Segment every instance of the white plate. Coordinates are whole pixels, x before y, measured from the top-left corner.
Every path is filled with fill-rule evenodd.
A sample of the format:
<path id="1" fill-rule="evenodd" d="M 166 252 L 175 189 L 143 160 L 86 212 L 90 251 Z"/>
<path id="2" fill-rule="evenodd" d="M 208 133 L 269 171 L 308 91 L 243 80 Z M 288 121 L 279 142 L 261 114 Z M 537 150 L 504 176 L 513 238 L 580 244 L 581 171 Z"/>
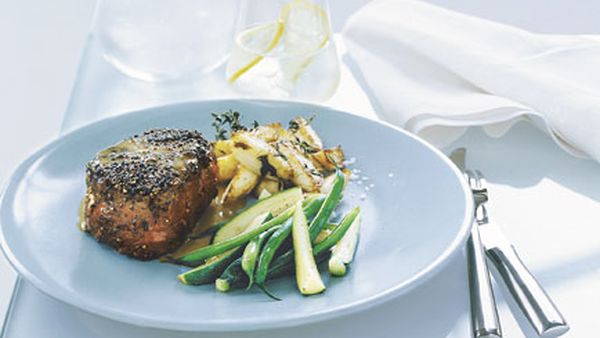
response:
<path id="1" fill-rule="evenodd" d="M 178 330 L 213 331 L 230 331 L 289 326 L 322 320 L 361 310 L 390 299 L 417 285 L 440 269 L 461 247 L 467 236 L 471 220 L 472 203 L 468 189 L 460 178 L 460 174 L 443 154 L 415 137 L 389 125 L 315 105 L 276 101 L 222 100 L 184 103 L 139 111 L 93 123 L 59 138 L 31 156 L 14 173 L 2 197 L 0 208 L 0 239 L 3 251 L 17 271 L 41 290 L 51 296 L 96 314 L 139 325 Z M 229 110 L 242 111 L 246 122 L 286 122 L 296 115 L 316 115 L 313 125 L 328 146 L 342 144 L 347 156 L 357 158 L 353 168 L 360 170 L 361 183 L 354 181 L 349 184 L 340 210 L 345 211 L 357 204 L 361 205 L 363 216 L 361 239 L 355 261 L 346 277 L 333 279 L 322 273 L 328 291 L 320 295 L 304 297 L 297 292 L 291 277 L 271 282 L 270 288 L 284 300 L 279 302 L 271 301 L 258 291 L 238 291 L 225 294 L 216 292 L 212 285 L 197 287 L 184 286 L 176 280 L 179 267 L 155 262 L 141 262 L 118 255 L 76 228 L 78 203 L 85 190 L 84 165 L 98 151 L 124 138 L 152 127 L 196 128 L 212 138 L 211 112 Z"/>

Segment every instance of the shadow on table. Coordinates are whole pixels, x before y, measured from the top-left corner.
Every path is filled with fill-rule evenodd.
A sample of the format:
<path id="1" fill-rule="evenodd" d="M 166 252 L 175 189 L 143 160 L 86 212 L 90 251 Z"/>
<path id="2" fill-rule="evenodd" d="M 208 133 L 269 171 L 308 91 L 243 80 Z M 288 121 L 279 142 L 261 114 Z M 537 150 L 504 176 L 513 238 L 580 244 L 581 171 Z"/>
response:
<path id="1" fill-rule="evenodd" d="M 577 158 L 564 151 L 548 136 L 528 123 L 523 121 L 518 123 L 505 135 L 501 138 L 492 138 L 485 135 L 481 128 L 472 128 L 449 147 L 445 149 L 447 153 L 456 147 L 468 146 L 469 152 L 473 161 L 469 161 L 469 165 L 478 168 L 484 172 L 489 181 L 519 188 L 536 185 L 539 181 L 545 178 L 550 179 L 569 189 L 600 202 L 600 166 L 595 161 Z"/>

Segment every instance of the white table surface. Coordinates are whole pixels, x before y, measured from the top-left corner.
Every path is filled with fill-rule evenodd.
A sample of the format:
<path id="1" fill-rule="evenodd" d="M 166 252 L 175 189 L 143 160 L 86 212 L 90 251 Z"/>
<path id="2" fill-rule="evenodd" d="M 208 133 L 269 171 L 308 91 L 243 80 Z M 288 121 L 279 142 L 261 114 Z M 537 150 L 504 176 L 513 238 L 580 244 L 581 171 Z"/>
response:
<path id="1" fill-rule="evenodd" d="M 470 146 L 471 164 L 484 170 L 492 183 L 491 192 L 495 199 L 494 215 L 520 250 L 523 257 L 561 308 L 573 327 L 568 337 L 595 337 L 596 312 L 600 305 L 600 239 L 598 225 L 600 218 L 600 167 L 597 163 L 573 158 L 565 154 L 541 133 L 526 125 L 519 125 L 501 140 L 491 140 L 474 129 L 456 143 Z M 68 99 L 94 6 L 94 0 L 15 1 L 0 0 L 0 101 L 3 105 L 0 115 L 0 182 L 4 182 L 12 168 L 29 153 L 56 135 Z M 600 3 L 588 1 L 492 1 L 452 1 L 451 8 L 543 32 L 566 33 L 600 33 Z M 11 293 L 15 275 L 2 256 L 0 260 L 0 318 L 2 318 Z M 347 15 L 365 1 L 331 0 L 334 26 L 339 29 Z M 507 337 L 524 337 L 516 322 L 508 312 L 506 304 L 501 300 L 500 311 Z M 459 318 L 453 325 L 469 326 L 465 318 Z M 430 1 L 447 6 L 443 1 Z M 460 271 L 460 263 L 452 271 Z"/>

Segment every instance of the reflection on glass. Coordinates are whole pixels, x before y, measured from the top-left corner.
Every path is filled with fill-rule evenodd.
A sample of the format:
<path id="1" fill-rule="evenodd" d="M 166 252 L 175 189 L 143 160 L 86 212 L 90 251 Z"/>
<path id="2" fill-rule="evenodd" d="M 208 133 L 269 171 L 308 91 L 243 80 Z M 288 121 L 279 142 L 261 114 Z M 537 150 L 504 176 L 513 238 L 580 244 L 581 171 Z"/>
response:
<path id="1" fill-rule="evenodd" d="M 105 59 L 122 72 L 131 77 L 147 81 L 160 81 L 187 78 L 210 71 L 217 67 L 224 61 L 229 50 L 239 9 L 238 0 L 100 0 L 94 30 L 102 46 Z"/>

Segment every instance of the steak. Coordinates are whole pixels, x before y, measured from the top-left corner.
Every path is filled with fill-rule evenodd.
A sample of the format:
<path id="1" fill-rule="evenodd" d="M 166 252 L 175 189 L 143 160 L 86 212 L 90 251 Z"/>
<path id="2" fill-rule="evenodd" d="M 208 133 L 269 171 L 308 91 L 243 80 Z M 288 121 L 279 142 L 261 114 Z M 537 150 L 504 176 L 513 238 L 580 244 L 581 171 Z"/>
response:
<path id="1" fill-rule="evenodd" d="M 183 243 L 206 207 L 216 194 L 217 167 L 211 144 L 198 131 L 174 129 L 151 129 L 140 135 L 136 135 L 98 153 L 86 166 L 86 179 L 87 189 L 84 201 L 83 225 L 85 230 L 100 242 L 113 248 L 120 253 L 141 260 L 151 260 L 173 251 Z"/>

